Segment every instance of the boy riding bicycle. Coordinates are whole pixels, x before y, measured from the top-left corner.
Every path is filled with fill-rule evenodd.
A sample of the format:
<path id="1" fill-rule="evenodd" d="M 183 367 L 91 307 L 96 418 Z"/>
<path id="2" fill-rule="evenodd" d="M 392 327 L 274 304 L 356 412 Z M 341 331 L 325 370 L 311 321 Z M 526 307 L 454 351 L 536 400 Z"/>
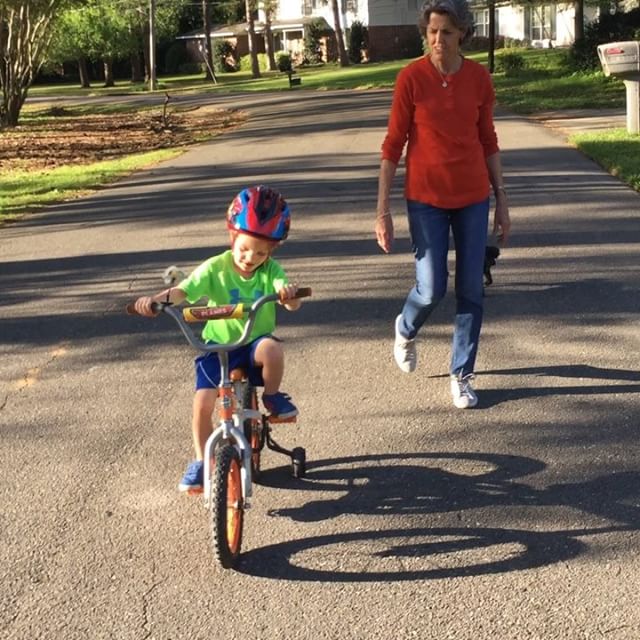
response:
<path id="1" fill-rule="evenodd" d="M 283 269 L 270 255 L 287 236 L 290 224 L 290 209 L 279 193 L 265 186 L 243 189 L 234 199 L 227 210 L 227 223 L 232 248 L 203 262 L 182 282 L 153 296 L 139 297 L 134 308 L 139 314 L 150 317 L 156 315 L 152 309 L 153 302 L 194 303 L 203 297 L 208 298 L 208 306 L 242 303 L 250 304 L 263 295 L 279 293 L 284 307 L 293 312 L 301 306 L 301 299 L 294 299 L 298 286 L 289 283 Z M 284 419 L 296 416 L 298 411 L 289 396 L 279 390 L 284 371 L 284 354 L 280 341 L 271 335 L 276 325 L 275 307 L 269 303 L 259 310 L 249 343 L 228 353 L 230 369 L 240 368 L 246 371 L 252 385 L 265 387 L 262 400 L 268 414 Z M 195 358 L 196 390 L 193 403 L 192 429 L 195 455 L 178 487 L 180 491 L 199 492 L 203 486 L 203 461 L 205 444 L 212 431 L 212 418 L 221 376 L 218 354 L 209 353 Z M 245 322 L 243 318 L 223 322 L 207 321 L 202 332 L 203 341 L 223 344 L 232 342 L 240 338 Z"/>

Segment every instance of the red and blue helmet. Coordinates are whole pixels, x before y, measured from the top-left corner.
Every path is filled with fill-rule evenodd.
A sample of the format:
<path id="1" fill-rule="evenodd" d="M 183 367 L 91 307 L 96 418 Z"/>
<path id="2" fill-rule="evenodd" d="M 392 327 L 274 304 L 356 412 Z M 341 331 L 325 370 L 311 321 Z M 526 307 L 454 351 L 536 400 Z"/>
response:
<path id="1" fill-rule="evenodd" d="M 227 225 L 229 229 L 238 231 L 277 242 L 285 240 L 288 235 L 290 224 L 290 211 L 286 202 L 278 192 L 266 186 L 261 185 L 244 189 L 232 200 L 227 212 Z"/>

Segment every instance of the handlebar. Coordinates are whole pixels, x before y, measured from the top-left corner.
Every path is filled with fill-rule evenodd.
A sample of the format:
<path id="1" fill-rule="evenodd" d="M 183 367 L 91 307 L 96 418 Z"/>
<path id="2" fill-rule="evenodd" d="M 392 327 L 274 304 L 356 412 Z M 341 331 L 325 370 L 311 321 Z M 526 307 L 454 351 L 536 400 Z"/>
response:
<path id="1" fill-rule="evenodd" d="M 272 302 L 287 302 L 277 293 L 261 296 L 247 310 L 243 303 L 224 305 L 213 307 L 202 306 L 178 308 L 168 302 L 152 302 L 152 310 L 156 313 L 162 312 L 168 314 L 176 321 L 187 340 L 196 350 L 204 352 L 228 352 L 246 343 L 254 325 L 258 310 L 265 304 Z M 235 342 L 227 344 L 208 344 L 197 338 L 187 324 L 212 320 L 241 318 L 247 315 L 247 321 L 240 337 Z M 297 290 L 296 295 L 288 300 L 312 296 L 312 290 L 308 287 L 302 287 Z M 135 303 L 130 303 L 125 306 L 127 314 L 138 315 L 135 309 Z"/>

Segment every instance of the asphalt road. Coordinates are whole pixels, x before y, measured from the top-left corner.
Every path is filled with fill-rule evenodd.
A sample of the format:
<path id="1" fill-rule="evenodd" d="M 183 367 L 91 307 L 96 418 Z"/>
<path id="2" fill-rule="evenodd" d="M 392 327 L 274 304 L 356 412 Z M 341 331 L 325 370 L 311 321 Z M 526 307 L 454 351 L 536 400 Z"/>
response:
<path id="1" fill-rule="evenodd" d="M 379 253 L 372 234 L 378 159 L 390 98 L 388 91 L 308 93 L 301 91 L 257 98 L 226 97 L 251 111 L 245 127 L 87 198 L 69 202 L 0 229 L 0 636 L 8 639 L 303 639 L 636 640 L 640 635 L 640 427 L 639 328 L 640 196 L 612 178 L 542 125 L 503 113 L 496 118 L 514 222 L 512 243 L 499 260 L 486 301 L 486 320 L 478 363 L 479 408 L 464 413 L 452 407 L 446 386 L 453 304 L 451 293 L 420 337 L 418 372 L 402 375 L 391 360 L 392 324 L 413 277 L 399 179 L 395 193 L 398 242 L 392 256 Z M 167 317 L 149 321 L 123 315 L 124 302 L 161 287 L 160 272 L 171 263 L 188 270 L 227 244 L 222 213 L 239 188 L 259 181 L 275 185 L 286 195 L 294 211 L 291 238 L 277 253 L 290 275 L 315 291 L 298 313 L 281 313 L 279 335 L 286 341 L 285 387 L 302 411 L 297 427 L 281 426 L 275 436 L 285 445 L 305 445 L 310 465 L 305 480 L 290 479 L 284 458 L 268 451 L 264 458 L 265 473 L 246 518 L 244 553 L 238 571 L 217 570 L 210 551 L 207 515 L 200 501 L 179 495 L 175 487 L 191 454 L 192 353 Z"/>

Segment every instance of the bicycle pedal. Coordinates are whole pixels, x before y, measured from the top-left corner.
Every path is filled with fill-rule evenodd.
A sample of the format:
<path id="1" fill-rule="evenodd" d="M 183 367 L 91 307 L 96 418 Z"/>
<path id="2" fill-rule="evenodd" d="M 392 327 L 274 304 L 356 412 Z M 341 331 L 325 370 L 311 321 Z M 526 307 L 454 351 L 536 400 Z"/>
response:
<path id="1" fill-rule="evenodd" d="M 196 496 L 201 495 L 204 491 L 205 490 L 202 487 L 198 488 L 188 489 L 185 493 L 190 496 Z"/>
<path id="2" fill-rule="evenodd" d="M 286 418 L 281 418 L 277 416 L 267 416 L 267 418 L 270 424 L 291 423 L 296 423 L 297 421 L 297 416 L 294 416 Z"/>

